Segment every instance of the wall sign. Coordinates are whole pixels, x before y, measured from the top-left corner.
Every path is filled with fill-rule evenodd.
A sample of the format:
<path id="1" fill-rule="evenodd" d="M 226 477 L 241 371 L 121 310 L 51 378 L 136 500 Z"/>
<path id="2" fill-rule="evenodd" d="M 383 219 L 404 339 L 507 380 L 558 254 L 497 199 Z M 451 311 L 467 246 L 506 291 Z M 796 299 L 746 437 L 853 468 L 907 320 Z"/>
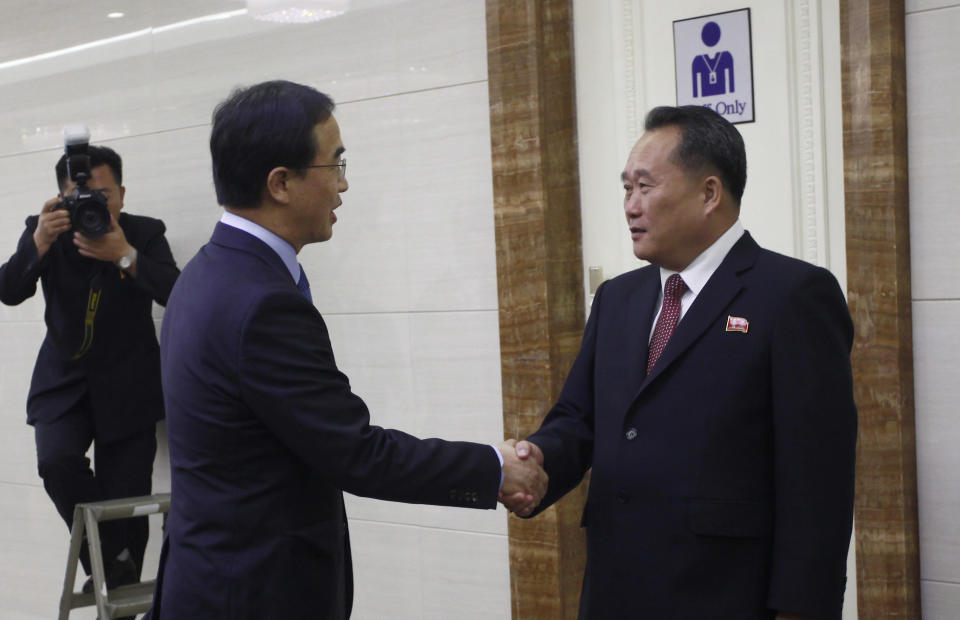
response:
<path id="1" fill-rule="evenodd" d="M 677 105 L 701 105 L 712 108 L 734 124 L 755 121 L 753 94 L 750 8 L 693 18 L 673 22 L 674 34 Z"/>

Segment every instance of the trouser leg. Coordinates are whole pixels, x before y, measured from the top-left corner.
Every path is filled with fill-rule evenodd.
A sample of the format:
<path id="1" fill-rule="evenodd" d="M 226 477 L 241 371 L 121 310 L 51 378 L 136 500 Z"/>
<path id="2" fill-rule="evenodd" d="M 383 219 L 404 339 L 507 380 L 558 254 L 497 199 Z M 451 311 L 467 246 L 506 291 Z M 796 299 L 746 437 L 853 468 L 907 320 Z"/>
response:
<path id="1" fill-rule="evenodd" d="M 50 423 L 39 423 L 35 425 L 38 471 L 45 489 L 68 528 L 72 526 L 74 507 L 79 503 L 102 500 L 102 491 L 85 454 L 93 439 L 94 431 L 91 417 L 83 404 L 78 404 L 71 411 Z M 90 569 L 88 551 L 85 544 L 81 551 L 81 560 L 84 569 L 89 575 Z"/>
<path id="2" fill-rule="evenodd" d="M 96 477 L 106 499 L 147 495 L 151 493 L 153 464 L 156 451 L 156 436 L 155 426 L 138 433 L 107 444 L 95 442 L 95 463 Z M 149 532 L 148 517 L 133 518 L 110 522 L 116 525 L 116 535 L 120 542 L 117 554 L 125 547 L 133 555 L 138 571 L 141 569 Z"/>
<path id="3" fill-rule="evenodd" d="M 152 467 L 156 449 L 155 428 L 151 428 L 131 436 L 105 444 L 95 443 L 95 472 L 91 467 L 86 453 L 94 439 L 95 431 L 87 399 L 82 399 L 73 409 L 52 422 L 35 424 L 35 434 L 39 472 L 46 490 L 68 528 L 72 525 L 74 508 L 77 504 L 150 494 Z M 149 525 L 145 516 L 137 519 L 105 521 L 99 524 L 102 554 L 107 566 L 126 547 L 134 557 L 138 571 L 141 568 L 148 535 Z M 85 544 L 81 550 L 81 563 L 86 573 L 90 574 L 89 552 Z"/>

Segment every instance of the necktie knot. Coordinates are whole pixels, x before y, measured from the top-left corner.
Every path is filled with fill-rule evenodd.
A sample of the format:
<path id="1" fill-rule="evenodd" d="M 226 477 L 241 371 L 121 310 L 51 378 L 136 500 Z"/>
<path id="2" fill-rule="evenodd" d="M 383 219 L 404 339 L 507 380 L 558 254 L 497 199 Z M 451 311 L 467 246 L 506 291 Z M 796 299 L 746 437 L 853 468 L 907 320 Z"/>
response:
<path id="1" fill-rule="evenodd" d="M 681 299 L 687 287 L 679 274 L 671 274 L 665 284 L 662 308 L 653 333 L 650 344 L 647 367 L 647 374 L 649 374 L 665 348 L 668 341 L 672 335 L 680 317 L 681 309 Z"/>
<path id="2" fill-rule="evenodd" d="M 676 300 L 678 303 L 683 294 L 687 290 L 687 286 L 681 277 L 678 273 L 668 277 L 665 284 L 664 305 L 666 305 L 666 299 Z"/>

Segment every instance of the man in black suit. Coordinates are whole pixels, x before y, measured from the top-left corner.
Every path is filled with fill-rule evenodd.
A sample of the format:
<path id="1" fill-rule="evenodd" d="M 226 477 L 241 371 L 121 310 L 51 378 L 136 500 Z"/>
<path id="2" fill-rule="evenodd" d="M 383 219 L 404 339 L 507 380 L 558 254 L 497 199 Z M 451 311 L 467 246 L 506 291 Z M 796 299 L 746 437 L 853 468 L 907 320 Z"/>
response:
<path id="1" fill-rule="evenodd" d="M 840 287 L 827 270 L 759 248 L 738 220 L 746 174 L 744 141 L 734 126 L 706 107 L 654 108 L 623 170 L 624 208 L 636 256 L 653 264 L 608 281 L 597 290 L 579 353 L 558 400 L 536 433 L 516 446 L 518 453 L 539 460 L 551 477 L 541 511 L 578 484 L 588 469 L 593 469 L 583 518 L 588 554 L 581 598 L 580 618 L 695 618 L 731 620 L 806 618 L 838 620 L 841 615 L 847 552 L 852 525 L 856 424 L 849 353 L 852 343 L 852 322 Z"/>
<path id="2" fill-rule="evenodd" d="M 156 619 L 257 620 L 266 618 L 341 620 L 350 616 L 353 590 L 349 536 L 342 491 L 392 501 L 494 509 L 500 490 L 512 499 L 522 495 L 522 510 L 531 510 L 546 490 L 546 475 L 531 461 L 519 461 L 509 441 L 496 448 L 487 445 L 419 438 L 371 425 L 368 410 L 336 365 L 326 325 L 312 302 L 310 288 L 296 255 L 307 244 L 330 240 L 347 184 L 343 146 L 331 99 L 310 87 L 276 80 L 238 90 L 215 110 L 210 141 L 215 189 L 225 211 L 210 240 L 186 266 L 171 295 L 162 326 L 162 367 L 172 471 L 172 500 L 152 615 Z"/>
<path id="3" fill-rule="evenodd" d="M 89 146 L 90 178 L 87 187 L 105 194 L 110 227 L 98 238 L 89 238 L 72 227 L 70 213 L 62 207 L 62 197 L 70 194 L 77 184 L 68 176 L 66 155 L 55 165 L 60 195 L 47 201 L 38 215 L 29 216 L 15 252 L 0 269 L 0 301 L 15 306 L 33 295 L 40 279 L 46 304 L 45 317 L 47 332 L 36 361 L 27 402 L 27 422 L 34 426 L 39 472 L 45 488 L 69 528 L 76 503 L 149 494 L 156 445 L 155 424 L 163 417 L 158 344 L 151 312 L 153 300 L 163 306 L 179 273 L 164 235 L 165 227 L 160 220 L 121 212 L 125 203 L 121 157 L 108 147 Z M 146 518 L 105 522 L 101 526 L 102 548 L 109 588 L 138 580 L 148 535 L 148 524 Z M 95 469 L 85 455 L 92 442 L 95 449 Z M 85 545 L 80 558 L 86 571 L 91 572 Z"/>

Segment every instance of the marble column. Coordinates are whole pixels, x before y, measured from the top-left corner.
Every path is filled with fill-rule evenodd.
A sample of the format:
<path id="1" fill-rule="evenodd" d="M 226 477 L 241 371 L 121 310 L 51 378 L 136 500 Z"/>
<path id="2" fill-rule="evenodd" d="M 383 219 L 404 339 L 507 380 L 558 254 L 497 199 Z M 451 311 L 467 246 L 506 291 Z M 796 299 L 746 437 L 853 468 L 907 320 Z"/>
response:
<path id="1" fill-rule="evenodd" d="M 570 0 L 487 0 L 488 63 L 504 423 L 505 436 L 523 438 L 536 429 L 556 398 L 579 347 L 584 324 L 580 211 L 573 66 L 572 6 Z M 586 484 L 531 521 L 510 517 L 509 528 L 512 611 L 514 618 L 576 618 L 586 545 L 579 524 Z"/>
<path id="2" fill-rule="evenodd" d="M 920 599 L 915 428 L 907 158 L 906 78 L 903 0 L 841 0 L 841 19 L 844 171 L 849 305 L 855 321 L 856 336 L 852 358 L 860 423 L 855 512 L 856 526 L 858 617 L 920 619 Z"/>

